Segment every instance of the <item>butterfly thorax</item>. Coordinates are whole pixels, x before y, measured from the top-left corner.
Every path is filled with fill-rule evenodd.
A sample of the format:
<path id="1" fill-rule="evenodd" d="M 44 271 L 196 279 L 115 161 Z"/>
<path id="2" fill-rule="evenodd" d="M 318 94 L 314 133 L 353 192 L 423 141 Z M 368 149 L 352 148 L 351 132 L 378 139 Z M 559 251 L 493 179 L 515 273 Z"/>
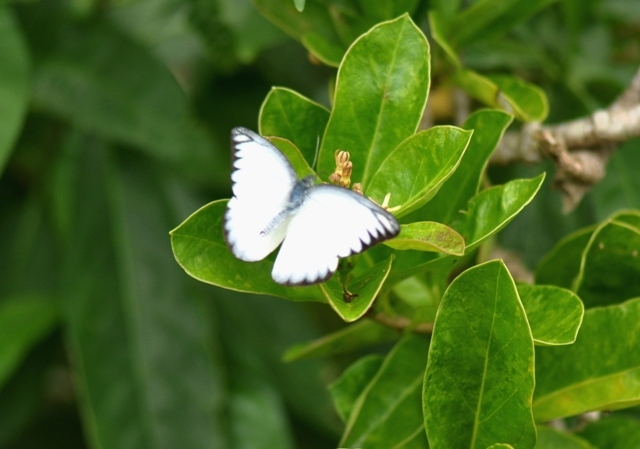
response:
<path id="1" fill-rule="evenodd" d="M 289 216 L 293 213 L 301 206 L 308 191 L 315 183 L 315 176 L 311 175 L 297 181 L 291 191 L 287 205 L 281 212 L 271 219 L 264 229 L 260 233 L 260 235 L 265 236 L 269 234 L 274 230 Z"/>

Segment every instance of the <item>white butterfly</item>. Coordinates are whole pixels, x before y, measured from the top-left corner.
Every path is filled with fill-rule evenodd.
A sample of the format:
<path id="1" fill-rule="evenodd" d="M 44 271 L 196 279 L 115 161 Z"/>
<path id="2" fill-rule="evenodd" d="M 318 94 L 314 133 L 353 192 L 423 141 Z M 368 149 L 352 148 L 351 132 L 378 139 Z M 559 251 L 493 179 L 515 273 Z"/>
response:
<path id="1" fill-rule="evenodd" d="M 282 243 L 272 271 L 272 277 L 275 282 L 286 285 L 306 285 L 327 281 L 336 270 L 340 259 L 358 253 L 379 242 L 394 237 L 399 233 L 400 227 L 394 216 L 362 195 L 345 188 L 327 184 L 314 185 L 314 175 L 299 180 L 293 168 L 285 156 L 269 141 L 246 128 L 238 127 L 231 130 L 232 150 L 232 171 L 233 197 L 229 200 L 224 219 L 224 233 L 229 248 L 236 257 L 244 261 L 258 261 L 263 259 Z"/>

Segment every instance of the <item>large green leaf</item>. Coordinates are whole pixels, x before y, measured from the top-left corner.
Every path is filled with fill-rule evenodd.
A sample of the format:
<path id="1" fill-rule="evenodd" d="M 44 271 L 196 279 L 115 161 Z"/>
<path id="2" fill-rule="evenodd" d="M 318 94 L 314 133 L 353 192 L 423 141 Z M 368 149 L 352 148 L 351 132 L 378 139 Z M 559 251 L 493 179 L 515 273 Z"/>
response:
<path id="1" fill-rule="evenodd" d="M 384 361 L 384 357 L 380 355 L 370 355 L 360 359 L 347 368 L 341 376 L 333 383 L 329 387 L 336 410 L 341 419 L 346 422 L 350 415 L 354 404 L 366 387 L 374 377 L 380 368 Z"/>
<path id="2" fill-rule="evenodd" d="M 587 307 L 619 303 L 623 301 L 640 295 L 640 227 L 628 223 L 614 217 L 602 224 L 594 231 L 584 252 L 575 290 Z"/>
<path id="3" fill-rule="evenodd" d="M 533 407 L 536 421 L 544 421 L 578 414 L 592 410 L 610 410 L 627 407 L 640 403 L 640 353 L 637 349 L 637 342 L 640 337 L 640 299 L 634 299 L 619 305 L 593 308 L 586 311 L 580 331 L 574 345 L 536 348 L 536 389 Z"/>
<path id="4" fill-rule="evenodd" d="M 11 10 L 7 7 L 0 5 L 0 61 L 4 61 L 0 65 L 0 111 L 0 175 L 3 170 L 22 125 L 26 113 L 29 100 L 30 72 L 30 65 L 28 49 L 20 30 Z"/>
<path id="5" fill-rule="evenodd" d="M 276 136 L 288 139 L 298 147 L 309 164 L 313 164 L 320 140 L 324 134 L 325 128 L 329 118 L 329 111 L 324 107 L 289 89 L 276 87 L 271 89 L 261 108 L 259 119 L 259 130 L 262 135 L 271 136 Z"/>
<path id="6" fill-rule="evenodd" d="M 460 210 L 466 209 L 468 202 L 478 191 L 485 168 L 490 157 L 508 126 L 512 121 L 512 116 L 502 111 L 496 110 L 480 110 L 475 112 L 467 119 L 462 128 L 468 130 L 473 130 L 473 134 L 466 150 L 459 165 L 453 174 L 446 181 L 431 200 L 416 212 L 406 217 L 406 221 L 417 221 L 428 220 L 447 224 L 451 223 Z"/>
<path id="7" fill-rule="evenodd" d="M 326 301 L 317 286 L 299 287 L 288 287 L 275 283 L 271 277 L 274 255 L 262 261 L 253 263 L 244 262 L 233 256 L 224 239 L 223 230 L 223 216 L 226 209 L 227 200 L 219 200 L 204 206 L 193 214 L 178 227 L 171 232 L 171 243 L 176 260 L 189 275 L 201 281 L 232 290 L 272 295 L 294 300 L 304 300 Z"/>
<path id="8" fill-rule="evenodd" d="M 0 353 L 0 386 L 2 386 L 23 360 L 34 345 L 52 331 L 58 320 L 58 314 L 57 305 L 50 298 L 34 296 L 18 296 L 5 299 L 0 303 Z"/>
<path id="9" fill-rule="evenodd" d="M 352 406 L 348 421 L 339 447 L 348 448 L 388 449 L 394 447 L 401 447 L 402 443 L 414 438 L 417 433 L 424 432 L 424 425 L 420 403 L 420 398 L 429 342 L 426 338 L 416 335 L 408 335 L 401 340 L 388 355 L 376 374 Z"/>
<path id="10" fill-rule="evenodd" d="M 388 327 L 367 319 L 363 319 L 355 323 L 312 342 L 298 344 L 288 349 L 283 356 L 283 360 L 289 362 L 302 359 L 316 357 L 320 357 L 351 352 L 359 350 L 375 344 L 392 341 L 399 337 L 396 331 Z"/>
<path id="11" fill-rule="evenodd" d="M 220 413 L 220 380 L 208 350 L 210 338 L 208 325 L 196 304 L 184 287 L 184 279 L 172 258 L 167 246 L 168 221 L 160 193 L 139 161 L 117 173 L 103 146 L 96 144 L 83 149 L 83 161 L 77 181 L 75 220 L 62 269 L 61 286 L 66 331 L 76 378 L 77 393 L 88 440 L 94 447 L 143 448 L 207 448 L 222 444 Z"/>
<path id="12" fill-rule="evenodd" d="M 500 261 L 491 261 L 474 267 L 459 275 L 450 285 L 444 295 L 436 318 L 425 378 L 423 398 L 425 421 L 429 442 L 432 447 L 447 448 L 485 448 L 496 443 L 509 443 L 515 448 L 530 448 L 535 444 L 536 436 L 531 407 L 534 385 L 534 349 L 532 337 L 523 307 L 519 300 L 515 285 L 504 263 Z"/>
<path id="13" fill-rule="evenodd" d="M 525 309 L 535 344 L 546 346 L 572 344 L 575 340 L 584 315 L 584 307 L 579 297 L 569 290 L 553 286 L 520 284 L 517 289 L 522 303 Z"/>
<path id="14" fill-rule="evenodd" d="M 587 247 L 596 226 L 592 226 L 577 231 L 565 237 L 557 243 L 555 247 L 542 259 L 536 268 L 535 273 L 536 283 L 553 285 L 570 289 L 573 289 L 575 281 L 580 271 L 583 251 Z"/>
<path id="15" fill-rule="evenodd" d="M 36 108 L 71 122 L 83 130 L 135 147 L 156 158 L 183 166 L 203 177 L 213 172 L 213 157 L 218 154 L 212 151 L 212 142 L 208 136 L 191 117 L 186 97 L 171 73 L 144 48 L 120 32 L 103 24 L 95 23 L 89 26 L 66 28 L 57 41 L 52 42 L 54 49 L 36 64 L 33 85 L 33 101 Z"/>
<path id="16" fill-rule="evenodd" d="M 420 132 L 408 138 L 395 148 L 373 173 L 367 189 L 367 195 L 379 199 L 384 198 L 387 193 L 392 193 L 390 205 L 401 207 L 394 214 L 401 216 L 419 208 L 431 199 L 446 180 L 453 174 L 461 160 L 473 133 L 451 126 L 437 126 L 426 131 Z"/>
<path id="17" fill-rule="evenodd" d="M 403 141 L 416 131 L 425 106 L 430 79 L 429 48 L 425 37 L 408 16 L 404 15 L 395 20 L 379 24 L 362 36 L 350 47 L 339 69 L 334 104 L 319 154 L 318 173 L 325 180 L 334 171 L 334 152 L 338 149 L 350 152 L 353 163 L 352 179 L 356 182 L 362 182 L 367 193 L 367 187 L 373 176 L 390 153 Z"/>
<path id="18" fill-rule="evenodd" d="M 586 439 L 598 448 L 617 449 L 635 449 L 640 447 L 640 421 L 636 417 L 626 416 L 610 416 L 589 424 L 579 435 Z"/>
<path id="19" fill-rule="evenodd" d="M 467 212 L 451 226 L 465 238 L 467 253 L 476 247 L 490 236 L 495 234 L 507 225 L 534 197 L 538 191 L 544 179 L 544 173 L 532 179 L 520 179 L 512 181 L 500 186 L 496 186 L 482 191 L 472 198 L 469 202 Z"/>

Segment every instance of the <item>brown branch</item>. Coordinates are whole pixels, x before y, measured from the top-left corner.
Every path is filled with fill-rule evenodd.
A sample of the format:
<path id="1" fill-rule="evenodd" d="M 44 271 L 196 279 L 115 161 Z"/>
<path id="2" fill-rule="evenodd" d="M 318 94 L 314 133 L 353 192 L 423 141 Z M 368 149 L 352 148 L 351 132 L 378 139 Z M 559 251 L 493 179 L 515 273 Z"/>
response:
<path id="1" fill-rule="evenodd" d="M 640 136 L 640 68 L 628 87 L 608 108 L 596 111 L 589 116 L 563 123 L 545 126 L 538 123 L 531 123 L 524 125 L 521 131 L 506 133 L 491 159 L 492 164 L 506 164 L 516 162 L 537 162 L 546 156 L 553 160 L 557 168 L 554 183 L 563 193 L 563 208 L 566 213 L 575 208 L 584 195 L 604 177 L 607 163 L 616 147 L 629 139 Z"/>

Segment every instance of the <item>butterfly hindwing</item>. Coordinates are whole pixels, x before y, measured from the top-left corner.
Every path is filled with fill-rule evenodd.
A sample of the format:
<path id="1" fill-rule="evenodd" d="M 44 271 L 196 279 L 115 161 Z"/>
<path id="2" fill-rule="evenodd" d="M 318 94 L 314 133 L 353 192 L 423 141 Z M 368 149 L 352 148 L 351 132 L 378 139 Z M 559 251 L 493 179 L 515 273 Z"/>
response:
<path id="1" fill-rule="evenodd" d="M 230 249 L 235 256 L 244 261 L 255 261 L 262 260 L 280 244 L 286 235 L 288 218 L 271 232 L 265 235 L 261 233 L 277 215 L 287 207 L 290 194 L 297 180 L 297 176 L 288 160 L 274 145 L 264 138 L 245 128 L 234 128 L 231 133 L 232 155 L 232 171 L 231 178 L 234 197 L 229 201 L 224 220 L 224 228 L 226 240 Z"/>
<path id="2" fill-rule="evenodd" d="M 303 285 L 321 282 L 328 279 L 337 269 L 339 258 L 359 253 L 378 242 L 391 238 L 398 234 L 400 229 L 398 222 L 391 214 L 363 196 L 344 188 L 325 184 L 311 187 L 298 211 L 290 217 L 284 241 L 276 259 L 272 273 L 273 279 L 278 283 L 290 285 Z"/>

